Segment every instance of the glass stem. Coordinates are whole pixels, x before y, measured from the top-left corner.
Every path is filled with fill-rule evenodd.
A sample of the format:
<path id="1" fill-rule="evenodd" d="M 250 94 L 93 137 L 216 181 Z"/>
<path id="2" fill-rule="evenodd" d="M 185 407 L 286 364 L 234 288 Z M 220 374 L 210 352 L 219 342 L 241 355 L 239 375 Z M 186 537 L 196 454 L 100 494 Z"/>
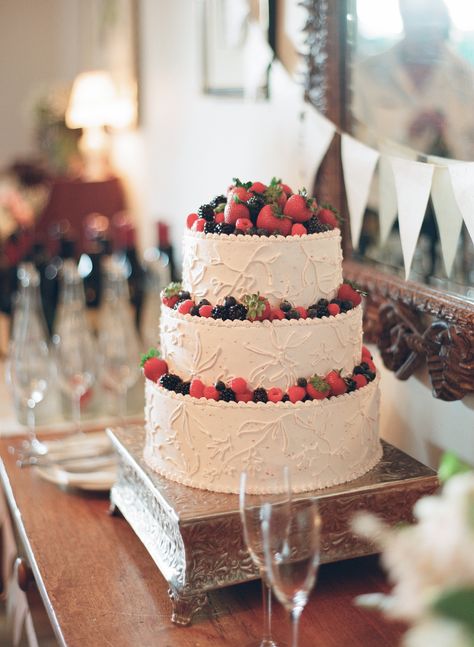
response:
<path id="1" fill-rule="evenodd" d="M 72 417 L 76 433 L 81 433 L 81 395 L 77 393 L 73 393 L 72 400 Z"/>
<path id="2" fill-rule="evenodd" d="M 28 434 L 31 444 L 36 440 L 36 434 L 35 427 L 36 429 L 35 419 L 35 415 L 34 406 L 32 407 L 28 402 L 27 407 L 27 418 Z"/>
<path id="3" fill-rule="evenodd" d="M 272 600 L 271 595 L 271 589 L 268 585 L 265 578 L 265 575 L 262 571 L 261 575 L 262 587 L 262 595 L 263 617 L 263 635 L 262 644 L 270 644 L 272 640 L 271 633 L 271 604 Z"/>
<path id="4" fill-rule="evenodd" d="M 298 638 L 299 620 L 301 615 L 302 609 L 301 607 L 296 607 L 291 610 L 292 630 L 292 647 L 298 647 Z"/>

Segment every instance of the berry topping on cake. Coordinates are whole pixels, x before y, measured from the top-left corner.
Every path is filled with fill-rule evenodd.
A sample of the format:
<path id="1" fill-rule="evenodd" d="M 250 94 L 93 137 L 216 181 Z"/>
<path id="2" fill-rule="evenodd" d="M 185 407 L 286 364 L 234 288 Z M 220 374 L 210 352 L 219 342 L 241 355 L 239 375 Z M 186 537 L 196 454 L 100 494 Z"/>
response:
<path id="1" fill-rule="evenodd" d="M 247 319 L 247 309 L 244 304 L 237 304 L 232 306 L 228 310 L 228 316 L 229 320 L 241 320 L 243 321 Z"/>
<path id="2" fill-rule="evenodd" d="M 313 399 L 321 400 L 327 398 L 331 389 L 331 388 L 328 382 L 324 379 L 317 375 L 313 375 L 308 381 L 306 389 L 309 396 Z"/>
<path id="3" fill-rule="evenodd" d="M 226 196 L 225 196 L 221 194 L 215 197 L 211 200 L 209 204 L 213 207 L 214 211 L 219 205 L 223 204 L 226 205 L 227 200 Z"/>
<path id="4" fill-rule="evenodd" d="M 253 225 L 252 221 L 248 218 L 238 218 L 235 224 L 236 229 L 238 229 L 244 232 L 244 233 L 248 231 L 249 229 L 253 227 Z"/>
<path id="5" fill-rule="evenodd" d="M 339 304 L 331 303 L 327 306 L 327 309 L 329 313 L 329 315 L 334 316 L 340 313 L 341 311 Z"/>
<path id="6" fill-rule="evenodd" d="M 339 371 L 332 370 L 324 378 L 325 382 L 329 385 L 330 389 L 330 395 L 334 396 L 341 395 L 347 392 L 347 386 Z"/>
<path id="7" fill-rule="evenodd" d="M 306 389 L 302 387 L 296 385 L 289 387 L 288 392 L 289 400 L 293 403 L 295 403 L 304 399 L 306 395 Z"/>
<path id="8" fill-rule="evenodd" d="M 215 233 L 229 235 L 235 232 L 235 225 L 230 223 L 222 222 L 216 225 Z"/>
<path id="9" fill-rule="evenodd" d="M 168 366 L 165 360 L 161 359 L 159 351 L 152 347 L 147 353 L 142 355 L 140 365 L 143 369 L 145 377 L 153 382 L 157 382 L 163 374 L 167 373 L 168 369 Z"/>
<path id="10" fill-rule="evenodd" d="M 210 204 L 204 204 L 199 207 L 197 214 L 198 213 L 199 218 L 203 219 L 208 222 L 212 222 L 214 219 L 214 209 L 212 205 Z"/>
<path id="11" fill-rule="evenodd" d="M 204 305 L 199 308 L 199 315 L 206 318 L 211 317 L 213 309 L 214 308 L 210 305 Z"/>
<path id="12" fill-rule="evenodd" d="M 179 294 L 182 288 L 181 283 L 177 282 L 171 282 L 167 287 L 162 290 L 160 294 L 162 303 L 169 308 L 173 308 L 178 303 L 179 299 Z"/>
<path id="13" fill-rule="evenodd" d="M 328 225 L 324 224 L 319 220 L 317 216 L 312 216 L 305 224 L 306 229 L 308 234 L 322 233 L 329 230 L 330 228 Z"/>
<path id="14" fill-rule="evenodd" d="M 247 319 L 251 321 L 269 319 L 271 314 L 271 308 L 268 300 L 261 296 L 258 294 L 246 295 L 242 296 L 242 301 L 247 310 Z"/>
<path id="15" fill-rule="evenodd" d="M 220 392 L 220 399 L 225 402 L 236 401 L 236 395 L 232 388 L 226 388 Z"/>
<path id="16" fill-rule="evenodd" d="M 220 212 L 216 212 L 214 221 L 216 226 L 224 222 L 225 220 L 223 210 Z"/>
<path id="17" fill-rule="evenodd" d="M 203 395 L 206 399 L 219 400 L 220 398 L 220 392 L 213 386 L 206 386 L 203 391 Z"/>
<path id="18" fill-rule="evenodd" d="M 250 186 L 249 191 L 253 193 L 264 194 L 267 189 L 267 186 L 261 182 L 256 181 L 258 182 L 255 182 Z"/>
<path id="19" fill-rule="evenodd" d="M 297 386 L 299 386 L 305 388 L 306 388 L 307 384 L 307 379 L 303 377 L 299 377 L 297 381 Z"/>
<path id="20" fill-rule="evenodd" d="M 262 388 L 258 388 L 254 390 L 253 395 L 253 401 L 256 402 L 261 402 L 266 403 L 268 400 L 268 395 L 266 389 Z"/>
<path id="21" fill-rule="evenodd" d="M 355 307 L 361 303 L 361 295 L 365 295 L 355 284 L 348 282 L 344 282 L 339 288 L 337 296 L 342 301 L 350 301 Z M 341 304 L 341 311 L 343 308 L 343 304 Z"/>
<path id="22" fill-rule="evenodd" d="M 247 204 L 249 211 L 250 218 L 253 224 L 255 224 L 257 220 L 258 215 L 261 210 L 265 205 L 265 199 L 260 195 L 254 195 L 248 200 Z"/>
<path id="23" fill-rule="evenodd" d="M 295 309 L 298 313 L 301 319 L 306 319 L 308 316 L 307 309 L 301 306 L 296 306 Z"/>
<path id="24" fill-rule="evenodd" d="M 309 220 L 313 215 L 314 210 L 317 206 L 316 200 L 307 196 L 306 188 L 295 194 L 291 195 L 288 199 L 284 207 L 283 212 L 287 216 L 291 217 L 294 222 L 299 223 L 303 223 Z"/>
<path id="25" fill-rule="evenodd" d="M 277 206 L 270 204 L 266 204 L 261 210 L 257 218 L 257 227 L 267 229 L 271 234 L 276 232 L 284 236 L 290 234 L 292 226 L 292 220 L 279 211 Z"/>
<path id="26" fill-rule="evenodd" d="M 300 223 L 296 223 L 292 225 L 291 231 L 291 235 L 297 235 L 301 236 L 307 234 L 307 231 L 304 225 Z"/>
<path id="27" fill-rule="evenodd" d="M 283 390 L 277 387 L 272 387 L 274 388 L 270 388 L 267 392 L 268 400 L 274 403 L 280 402 L 281 401 L 283 397 Z"/>
<path id="28" fill-rule="evenodd" d="M 186 382 L 182 382 L 176 386 L 176 390 L 175 388 L 176 393 L 179 393 L 183 395 L 187 395 L 190 394 L 190 383 L 191 382 L 187 381 Z"/>
<path id="29" fill-rule="evenodd" d="M 271 311 L 271 319 L 274 320 L 282 320 L 286 318 L 285 313 L 279 308 L 273 308 Z"/>
<path id="30" fill-rule="evenodd" d="M 238 393 L 236 394 L 236 398 L 237 402 L 245 402 L 245 403 L 249 402 L 253 400 L 253 393 L 250 391 L 246 391 L 243 393 Z"/>
<path id="31" fill-rule="evenodd" d="M 204 219 L 200 218 L 193 223 L 191 230 L 199 232 L 203 232 L 206 222 Z"/>
<path id="32" fill-rule="evenodd" d="M 373 359 L 370 351 L 364 344 L 362 347 L 361 361 L 367 361 L 367 359 Z"/>
<path id="33" fill-rule="evenodd" d="M 367 385 L 368 381 L 367 377 L 365 375 L 361 374 L 355 374 L 353 377 L 357 389 L 361 388 Z"/>
<path id="34" fill-rule="evenodd" d="M 271 181 L 265 192 L 265 200 L 268 205 L 273 204 L 277 206 L 281 209 L 283 209 L 286 203 L 287 199 L 287 194 L 284 189 L 282 185 L 280 180 L 274 177 Z"/>
<path id="35" fill-rule="evenodd" d="M 177 387 L 182 381 L 180 377 L 176 375 L 170 373 L 166 373 L 161 376 L 159 380 L 159 384 L 164 388 L 173 391 L 175 391 Z"/>
<path id="36" fill-rule="evenodd" d="M 231 380 L 230 384 L 230 388 L 237 394 L 246 392 L 248 389 L 247 383 L 245 379 L 241 377 L 238 377 Z"/>
<path id="37" fill-rule="evenodd" d="M 195 378 L 191 380 L 189 393 L 192 397 L 199 398 L 203 397 L 204 394 L 204 390 L 205 386 L 201 380 L 197 378 Z"/>
<path id="38" fill-rule="evenodd" d="M 226 387 L 225 383 L 221 380 L 218 380 L 214 385 L 217 390 L 221 392 L 222 391 L 226 388 Z"/>
<path id="39" fill-rule="evenodd" d="M 195 213 L 190 213 L 187 217 L 186 221 L 187 227 L 187 228 L 191 229 L 194 223 L 198 218 L 198 215 Z"/>
<path id="40" fill-rule="evenodd" d="M 317 215 L 321 223 L 328 226 L 332 229 L 339 227 L 340 219 L 340 215 L 336 209 L 332 205 L 326 204 L 322 204 L 320 208 L 317 213 Z"/>
<path id="41" fill-rule="evenodd" d="M 190 298 L 179 303 L 178 308 L 178 312 L 181 314 L 189 314 L 192 309 L 195 307 L 194 300 L 193 302 Z"/>
<path id="42" fill-rule="evenodd" d="M 228 317 L 227 313 L 227 309 L 222 305 L 217 305 L 212 308 L 212 318 L 226 320 Z"/>
<path id="43" fill-rule="evenodd" d="M 224 218 L 226 223 L 235 225 L 235 223 L 240 219 L 249 220 L 249 210 L 244 201 L 241 200 L 238 195 L 232 193 L 229 197 L 225 207 L 224 214 Z"/>

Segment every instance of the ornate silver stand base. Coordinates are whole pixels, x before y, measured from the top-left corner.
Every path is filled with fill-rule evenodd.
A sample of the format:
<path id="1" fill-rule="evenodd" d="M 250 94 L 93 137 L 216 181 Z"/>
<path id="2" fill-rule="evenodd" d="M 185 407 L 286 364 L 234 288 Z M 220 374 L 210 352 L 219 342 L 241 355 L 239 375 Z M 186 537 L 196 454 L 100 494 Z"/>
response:
<path id="1" fill-rule="evenodd" d="M 258 573 L 244 545 L 236 495 L 215 493 L 184 486 L 160 476 L 149 469 L 142 459 L 145 432 L 142 427 L 113 428 L 107 432 L 119 456 L 120 463 L 118 480 L 111 490 L 111 510 L 118 508 L 141 540 L 169 584 L 169 594 L 173 604 L 172 621 L 182 625 L 189 624 L 192 617 L 207 601 L 207 591 L 256 578 Z M 330 562 L 375 553 L 374 547 L 355 538 L 349 528 L 350 518 L 356 510 L 368 509 L 384 518 L 390 524 L 412 520 L 412 508 L 417 499 L 434 491 L 438 484 L 435 472 L 389 444 L 383 443 L 384 451 L 382 460 L 376 467 L 364 476 L 349 483 L 299 496 L 318 496 L 323 520 L 322 562 Z"/>

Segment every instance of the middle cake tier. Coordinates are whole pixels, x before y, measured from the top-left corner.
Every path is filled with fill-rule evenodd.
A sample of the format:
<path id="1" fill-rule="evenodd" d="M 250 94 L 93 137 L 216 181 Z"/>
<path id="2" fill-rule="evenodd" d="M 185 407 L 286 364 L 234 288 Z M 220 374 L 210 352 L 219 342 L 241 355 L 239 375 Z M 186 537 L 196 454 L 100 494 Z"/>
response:
<path id="1" fill-rule="evenodd" d="M 209 385 L 220 379 L 226 382 L 236 377 L 243 377 L 252 389 L 277 387 L 286 390 L 301 377 L 307 377 L 317 374 L 323 376 L 332 369 L 341 370 L 343 375 L 349 375 L 361 359 L 362 335 L 362 307 L 358 306 L 345 313 L 319 319 L 280 320 L 256 322 L 244 321 L 226 321 L 181 314 L 167 307 L 162 307 L 161 320 L 161 356 L 167 361 L 170 372 L 178 374 L 183 380 L 198 377 Z"/>

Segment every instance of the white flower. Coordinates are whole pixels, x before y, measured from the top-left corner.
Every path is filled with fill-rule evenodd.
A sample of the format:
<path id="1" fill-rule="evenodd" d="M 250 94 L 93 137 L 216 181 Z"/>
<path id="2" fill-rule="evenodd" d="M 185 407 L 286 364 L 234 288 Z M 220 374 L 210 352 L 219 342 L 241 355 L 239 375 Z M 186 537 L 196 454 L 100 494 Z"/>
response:
<path id="1" fill-rule="evenodd" d="M 412 628 L 404 635 L 403 647 L 472 647 L 472 640 L 460 624 L 447 620 L 435 618 L 428 618 Z"/>

